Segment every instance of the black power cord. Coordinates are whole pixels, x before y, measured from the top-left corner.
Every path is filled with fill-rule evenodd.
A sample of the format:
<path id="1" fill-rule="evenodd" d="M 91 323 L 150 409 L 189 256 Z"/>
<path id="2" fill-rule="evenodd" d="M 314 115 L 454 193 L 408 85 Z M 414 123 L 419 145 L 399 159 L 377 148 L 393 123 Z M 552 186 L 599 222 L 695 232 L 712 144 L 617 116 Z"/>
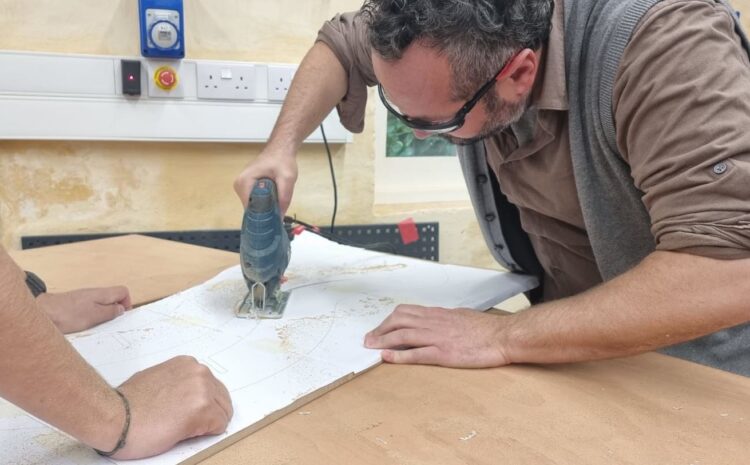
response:
<path id="1" fill-rule="evenodd" d="M 329 233 L 325 233 L 317 227 L 288 216 L 284 217 L 284 223 L 290 225 L 298 225 L 303 227 L 307 230 L 339 244 L 362 248 L 370 250 L 394 254 L 398 253 L 393 245 L 387 242 L 372 243 L 364 245 L 347 241 L 335 235 L 334 228 L 338 205 L 338 195 L 336 178 L 330 149 L 323 125 L 321 123 L 320 128 L 328 158 L 333 188 L 334 202 L 332 215 Z"/>
<path id="2" fill-rule="evenodd" d="M 292 231 L 295 226 L 300 226 L 310 232 L 318 235 L 324 238 L 342 245 L 360 248 L 368 250 L 393 254 L 397 254 L 398 253 L 395 247 L 390 242 L 382 242 L 363 244 L 349 241 L 333 233 L 326 232 L 315 226 L 298 219 L 295 217 L 285 216 L 283 220 L 288 231 Z"/>
<path id="3" fill-rule="evenodd" d="M 326 150 L 328 158 L 332 181 L 333 188 L 334 202 L 330 228 L 330 233 L 333 234 L 338 204 L 338 199 L 337 186 L 334 168 L 332 160 L 332 156 L 323 125 L 321 122 L 320 128 Z"/>

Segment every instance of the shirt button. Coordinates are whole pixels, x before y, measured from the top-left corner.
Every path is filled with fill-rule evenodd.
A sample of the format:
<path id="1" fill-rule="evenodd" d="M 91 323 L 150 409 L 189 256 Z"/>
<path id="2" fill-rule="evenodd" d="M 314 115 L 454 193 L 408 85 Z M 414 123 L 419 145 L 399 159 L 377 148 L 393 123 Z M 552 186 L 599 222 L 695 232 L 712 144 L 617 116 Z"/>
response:
<path id="1" fill-rule="evenodd" d="M 493 222 L 496 218 L 496 216 L 494 214 L 490 213 L 485 216 L 485 220 L 488 222 Z"/>
<path id="2" fill-rule="evenodd" d="M 720 175 L 724 173 L 728 170 L 728 165 L 724 162 L 719 162 L 713 166 L 713 172 L 718 175 Z"/>
<path id="3" fill-rule="evenodd" d="M 477 176 L 477 181 L 481 184 L 486 184 L 488 180 L 487 176 L 482 174 Z"/>

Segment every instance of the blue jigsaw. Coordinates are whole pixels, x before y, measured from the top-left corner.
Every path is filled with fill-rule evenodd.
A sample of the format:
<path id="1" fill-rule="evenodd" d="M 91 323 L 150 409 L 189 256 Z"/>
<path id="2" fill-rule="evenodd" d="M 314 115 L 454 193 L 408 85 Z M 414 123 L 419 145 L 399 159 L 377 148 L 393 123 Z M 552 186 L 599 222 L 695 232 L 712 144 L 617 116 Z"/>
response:
<path id="1" fill-rule="evenodd" d="M 244 318 L 282 318 L 289 294 L 281 291 L 281 280 L 290 260 L 291 252 L 291 232 L 285 225 L 280 211 L 276 186 L 271 179 L 264 178 L 256 181 L 251 192 L 249 202 L 244 214 L 240 239 L 240 255 L 242 272 L 249 291 L 236 309 L 237 316 Z"/>

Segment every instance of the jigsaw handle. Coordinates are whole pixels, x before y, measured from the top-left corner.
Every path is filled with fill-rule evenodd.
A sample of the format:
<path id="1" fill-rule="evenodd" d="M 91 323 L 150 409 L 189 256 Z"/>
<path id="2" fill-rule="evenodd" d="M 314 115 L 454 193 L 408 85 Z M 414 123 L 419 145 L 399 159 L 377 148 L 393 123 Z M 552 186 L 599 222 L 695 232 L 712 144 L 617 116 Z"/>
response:
<path id="1" fill-rule="evenodd" d="M 287 267 L 290 257 L 290 247 L 288 235 L 284 227 L 275 184 L 271 179 L 262 178 L 257 180 L 251 191 L 249 202 L 243 218 L 243 223 L 241 233 L 240 250 L 242 269 L 249 286 L 253 283 L 259 282 L 274 288 L 278 286 L 278 281 Z"/>

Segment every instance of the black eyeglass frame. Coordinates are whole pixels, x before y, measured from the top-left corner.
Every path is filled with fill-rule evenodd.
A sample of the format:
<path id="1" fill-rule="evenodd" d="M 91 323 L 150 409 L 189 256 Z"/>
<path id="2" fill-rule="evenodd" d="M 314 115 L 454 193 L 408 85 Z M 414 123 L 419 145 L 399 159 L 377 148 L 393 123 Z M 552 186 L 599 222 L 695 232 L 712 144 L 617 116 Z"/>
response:
<path id="1" fill-rule="evenodd" d="M 402 114 L 390 103 L 385 95 L 382 85 L 378 82 L 378 91 L 380 99 L 388 111 L 395 116 L 408 127 L 414 130 L 435 134 L 443 134 L 455 131 L 461 128 L 465 123 L 465 119 L 468 114 L 476 105 L 480 100 L 493 86 L 497 81 L 508 65 L 519 53 L 515 53 L 490 80 L 483 85 L 472 98 L 461 107 L 452 119 L 442 122 L 432 122 L 416 118 L 411 118 Z"/>

